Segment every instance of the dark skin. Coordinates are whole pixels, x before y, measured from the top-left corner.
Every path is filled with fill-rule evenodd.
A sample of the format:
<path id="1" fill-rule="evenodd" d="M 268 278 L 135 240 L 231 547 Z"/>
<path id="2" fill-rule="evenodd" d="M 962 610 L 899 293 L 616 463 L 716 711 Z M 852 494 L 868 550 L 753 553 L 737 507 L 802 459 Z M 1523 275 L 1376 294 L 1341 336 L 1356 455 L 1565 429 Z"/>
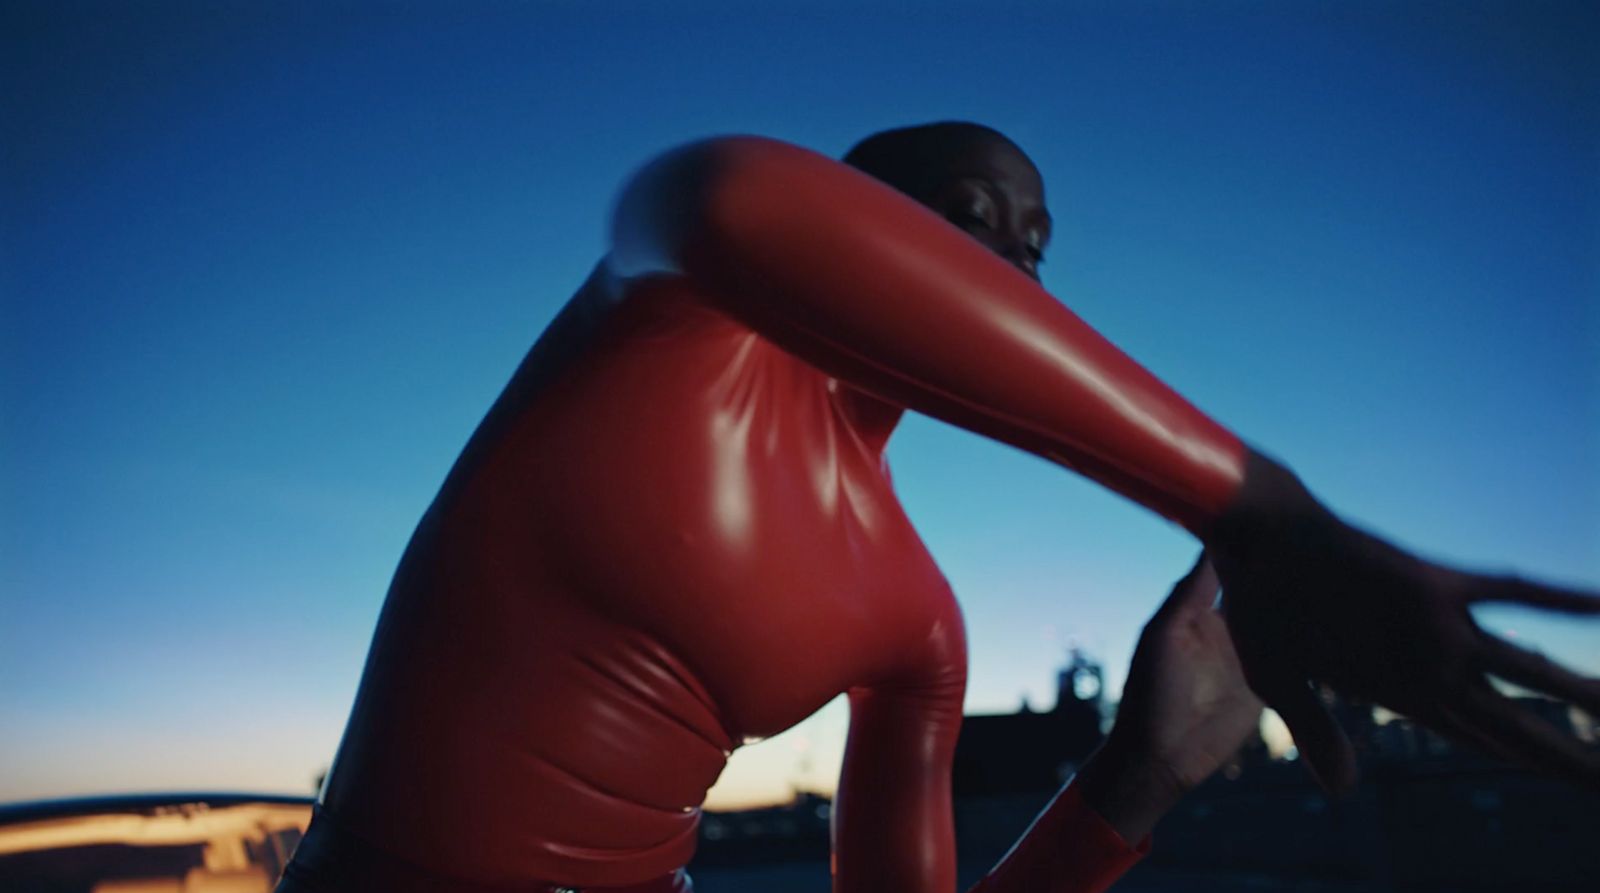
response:
<path id="1" fill-rule="evenodd" d="M 1202 537 L 1223 587 L 1226 622 L 1251 689 L 1283 717 L 1315 777 L 1330 791 L 1344 791 L 1357 780 L 1351 744 L 1316 695 L 1315 686 L 1327 685 L 1344 695 L 1380 704 L 1494 757 L 1600 789 L 1600 754 L 1500 695 L 1488 681 L 1491 675 L 1564 700 L 1600 716 L 1600 680 L 1587 678 L 1486 632 L 1473 620 L 1468 607 L 1477 602 L 1505 602 L 1578 615 L 1600 614 L 1600 597 L 1512 578 L 1472 574 L 1426 562 L 1342 521 L 1312 496 L 1290 470 L 1251 449 L 1242 485 L 1230 507 Z M 928 194 L 915 197 L 1035 279 L 1051 230 L 1040 174 L 1022 151 L 1004 139 L 975 140 Z M 1170 761 L 1177 744 L 1156 733 L 1175 719 L 1156 712 L 1134 723 L 1142 740 L 1130 749 Z M 1179 772 L 1168 784 L 1180 793 L 1203 779 L 1210 772 Z M 1201 635 L 1207 660 L 1215 658 L 1218 643 Z"/>
<path id="2" fill-rule="evenodd" d="M 1043 179 L 1028 157 L 1008 142 L 989 140 L 969 148 L 930 196 L 916 196 L 925 204 L 1036 280 L 1051 233 L 1051 217 L 1045 205 Z"/>
<path id="3" fill-rule="evenodd" d="M 1289 470 L 1257 452 L 1249 455 L 1245 481 L 1233 505 L 1208 534 L 1207 544 L 1224 585 L 1227 619 L 1252 689 L 1283 716 L 1314 774 L 1332 791 L 1347 789 L 1356 779 L 1350 744 L 1312 688 L 1324 683 L 1342 694 L 1383 705 L 1491 756 L 1600 789 L 1600 753 L 1538 718 L 1493 688 L 1490 675 L 1568 701 L 1592 714 L 1600 712 L 1600 680 L 1586 678 L 1483 630 L 1469 614 L 1472 603 L 1502 602 L 1579 615 L 1600 614 L 1600 597 L 1512 578 L 1468 573 L 1421 560 L 1341 520 L 1314 498 Z"/>
<path id="4" fill-rule="evenodd" d="M 1086 799 L 1126 841 L 1141 841 L 1182 797 L 1228 762 L 1257 728 L 1263 704 L 1247 686 L 1225 622 L 1215 605 L 1219 585 L 1215 570 L 1203 554 L 1193 569 L 1179 582 L 1142 631 L 1129 671 L 1112 734 L 1081 770 L 1077 780 Z"/>

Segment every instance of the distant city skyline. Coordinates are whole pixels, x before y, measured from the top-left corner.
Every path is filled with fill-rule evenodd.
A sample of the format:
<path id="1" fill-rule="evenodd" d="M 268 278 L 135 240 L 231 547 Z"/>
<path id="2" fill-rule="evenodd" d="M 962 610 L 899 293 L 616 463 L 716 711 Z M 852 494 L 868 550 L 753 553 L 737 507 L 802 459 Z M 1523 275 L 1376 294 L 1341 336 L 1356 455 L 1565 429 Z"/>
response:
<path id="1" fill-rule="evenodd" d="M 1434 559 L 1600 589 L 1600 148 L 1600 11 L 1588 3 L 1113 4 L 1029 2 L 890 4 L 577 3 L 111 4 L 23 0 L 0 10 L 5 131 L 0 184 L 0 686 L 0 800 L 116 791 L 193 788 L 305 791 L 332 760 L 393 565 L 452 460 L 525 351 L 605 250 L 606 217 L 623 178 L 657 152 L 694 138 L 737 132 L 768 134 L 835 156 L 880 128 L 947 118 L 983 121 L 1013 136 L 1039 163 L 1057 226 L 1042 281 L 1064 303 L 1213 416 L 1295 467 L 1338 512 Z M 1101 660 L 1114 699 L 1141 625 L 1200 548 L 1189 535 L 1062 469 L 927 418 L 909 417 L 888 449 L 898 493 L 963 604 L 970 643 L 969 712 L 1004 712 L 1053 700 L 1054 674 L 1074 644 Z M 847 710 L 838 700 L 786 735 L 736 754 L 710 802 L 727 806 L 785 799 L 792 783 L 828 792 L 843 750 Z M 1480 620 L 1589 674 L 1600 674 L 1600 623 L 1489 607 Z"/>

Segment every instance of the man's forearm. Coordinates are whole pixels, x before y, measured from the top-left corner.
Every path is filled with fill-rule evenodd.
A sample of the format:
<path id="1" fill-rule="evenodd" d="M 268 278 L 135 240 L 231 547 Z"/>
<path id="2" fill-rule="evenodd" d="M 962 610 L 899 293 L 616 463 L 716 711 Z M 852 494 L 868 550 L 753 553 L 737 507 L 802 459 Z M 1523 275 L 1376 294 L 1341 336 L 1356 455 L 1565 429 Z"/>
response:
<path id="1" fill-rule="evenodd" d="M 1136 844 L 1148 838 L 1161 818 L 1178 804 L 1185 792 L 1172 772 L 1155 761 L 1144 759 L 1117 746 L 1115 741 L 1108 741 L 1085 764 L 1079 772 L 1074 783 L 1080 786 L 1083 799 L 1126 841 Z"/>
<path id="2" fill-rule="evenodd" d="M 1135 784 L 1126 784 L 1133 777 L 1117 773 L 1093 771 L 1094 758 L 1076 778 L 1058 793 L 999 864 L 968 893 L 1102 893 L 1144 856 L 1149 847 L 1148 831 L 1139 832 L 1146 821 L 1152 827 L 1160 809 L 1153 798 L 1142 806 L 1123 801 L 1107 815 L 1089 798 L 1109 795 L 1139 801 L 1149 794 L 1134 792 Z M 1117 790 L 1100 790 L 1104 781 Z"/>

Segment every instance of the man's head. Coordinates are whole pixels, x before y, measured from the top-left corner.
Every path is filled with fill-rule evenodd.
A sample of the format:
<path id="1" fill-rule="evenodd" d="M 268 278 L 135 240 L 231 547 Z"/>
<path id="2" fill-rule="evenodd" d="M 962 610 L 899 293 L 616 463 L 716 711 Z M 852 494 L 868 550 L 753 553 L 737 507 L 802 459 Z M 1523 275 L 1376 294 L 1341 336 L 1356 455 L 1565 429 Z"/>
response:
<path id="1" fill-rule="evenodd" d="M 963 230 L 1035 279 L 1051 229 L 1050 215 L 1045 207 L 1043 180 L 1028 156 L 1007 137 L 990 128 L 968 122 L 942 122 L 879 132 L 861 141 L 846 154 L 843 161 L 915 199 Z"/>

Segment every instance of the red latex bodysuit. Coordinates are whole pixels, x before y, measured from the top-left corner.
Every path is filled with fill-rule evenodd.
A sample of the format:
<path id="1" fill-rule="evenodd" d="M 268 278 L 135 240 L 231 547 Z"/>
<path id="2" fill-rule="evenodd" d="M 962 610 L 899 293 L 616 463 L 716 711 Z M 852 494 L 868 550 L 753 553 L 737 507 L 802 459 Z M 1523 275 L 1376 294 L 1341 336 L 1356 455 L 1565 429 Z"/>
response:
<path id="1" fill-rule="evenodd" d="M 910 200 L 841 164 L 783 143 L 740 137 L 680 149 L 647 168 L 622 196 L 611 253 L 540 340 L 468 446 L 415 534 L 393 582 L 323 805 L 324 816 L 382 851 L 466 884 L 622 886 L 669 874 L 691 858 L 702 798 L 742 739 L 779 733 L 848 690 L 852 725 L 835 811 L 835 889 L 945 893 L 955 886 L 949 769 L 961 717 L 966 664 L 962 619 L 950 589 L 896 501 L 881 451 L 904 406 L 925 412 L 1069 465 L 1198 531 L 1225 506 L 1242 476 L 1242 445 L 1093 332 L 1025 275 Z M 1100 890 L 1135 857 L 1068 789 L 982 889 L 987 892 Z"/>

